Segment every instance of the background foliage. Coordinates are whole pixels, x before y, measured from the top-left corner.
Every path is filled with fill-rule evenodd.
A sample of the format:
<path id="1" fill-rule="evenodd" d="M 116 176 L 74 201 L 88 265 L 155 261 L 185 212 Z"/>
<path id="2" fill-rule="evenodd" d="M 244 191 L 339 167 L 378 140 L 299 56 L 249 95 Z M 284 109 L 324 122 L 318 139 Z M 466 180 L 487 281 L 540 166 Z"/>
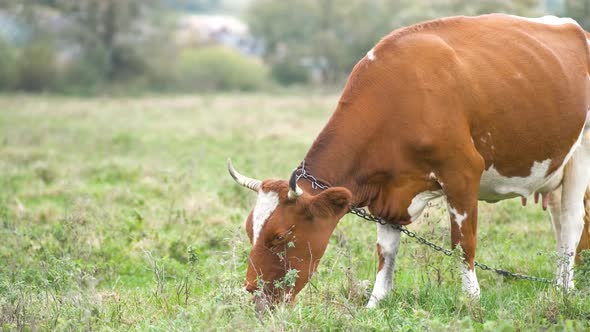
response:
<path id="1" fill-rule="evenodd" d="M 343 80 L 357 61 L 361 58 L 384 36 L 394 29 L 438 17 L 457 15 L 476 15 L 494 12 L 512 13 L 516 15 L 533 16 L 541 13 L 539 0 L 507 1 L 503 0 L 481 1 L 447 0 L 404 0 L 400 1 L 378 0 L 369 1 L 355 0 L 343 2 L 335 0 L 303 0 L 292 2 L 265 0 L 256 0 L 252 4 L 247 15 L 254 34 L 262 37 L 267 47 L 266 60 L 274 68 L 290 68 L 299 65 L 303 71 L 305 65 L 318 68 L 320 77 L 325 83 L 335 83 Z M 283 75 L 276 77 L 283 82 L 288 82 L 289 78 Z M 301 79 L 294 75 L 291 81 L 296 82 Z M 300 58 L 304 58 L 308 61 L 302 64 Z"/>
<path id="2" fill-rule="evenodd" d="M 1 0 L 0 5 L 0 32 L 6 20 L 20 30 L 17 37 L 0 40 L 0 90 L 47 91 L 73 93 L 86 93 L 126 91 L 170 91 L 199 92 L 217 90 L 251 90 L 266 89 L 273 85 L 307 85 L 341 87 L 352 67 L 380 39 L 394 29 L 437 17 L 455 15 L 474 15 L 496 12 L 527 16 L 550 14 L 573 17 L 590 30 L 590 0 L 501 0 L 479 1 L 455 0 L 372 0 L 366 1 L 308 0 L 288 1 L 254 0 L 225 1 L 219 0 L 29 0 L 18 1 Z M 247 20 L 253 37 L 262 44 L 262 51 L 253 55 L 227 50 L 222 52 L 217 45 L 199 43 L 188 46 L 176 44 L 174 36 L 180 17 L 194 14 L 220 14 L 237 16 Z M 212 61 L 216 52 L 222 60 Z M 212 82 L 211 76 L 219 76 Z"/>

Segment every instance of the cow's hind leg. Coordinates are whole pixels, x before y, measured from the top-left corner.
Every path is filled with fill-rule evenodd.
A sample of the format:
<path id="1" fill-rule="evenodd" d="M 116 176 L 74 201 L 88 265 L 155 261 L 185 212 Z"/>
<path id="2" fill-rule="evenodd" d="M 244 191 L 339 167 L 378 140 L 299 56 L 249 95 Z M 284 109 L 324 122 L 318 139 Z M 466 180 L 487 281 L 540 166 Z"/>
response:
<path id="1" fill-rule="evenodd" d="M 394 228 L 390 225 L 381 225 L 377 224 L 377 230 L 378 234 L 377 249 L 379 257 L 379 266 L 373 291 L 369 300 L 367 307 L 372 308 L 376 307 L 379 301 L 385 297 L 390 292 L 393 287 L 394 270 L 396 261 L 396 258 L 400 242 L 400 230 Z"/>
<path id="2" fill-rule="evenodd" d="M 549 209 L 554 232 L 557 245 L 557 248 L 560 248 L 561 238 L 561 208 L 562 190 L 561 186 L 550 193 L 549 197 Z M 557 276 L 560 272 L 560 266 L 559 264 L 556 274 Z"/>
<path id="3" fill-rule="evenodd" d="M 584 196 L 590 180 L 590 129 L 588 125 L 582 135 L 580 146 L 575 151 L 572 157 L 565 166 L 562 188 L 559 216 L 558 253 L 560 256 L 560 261 L 558 265 L 557 284 L 567 290 L 573 288 L 573 271 L 574 257 L 582 232 L 584 225 Z"/>

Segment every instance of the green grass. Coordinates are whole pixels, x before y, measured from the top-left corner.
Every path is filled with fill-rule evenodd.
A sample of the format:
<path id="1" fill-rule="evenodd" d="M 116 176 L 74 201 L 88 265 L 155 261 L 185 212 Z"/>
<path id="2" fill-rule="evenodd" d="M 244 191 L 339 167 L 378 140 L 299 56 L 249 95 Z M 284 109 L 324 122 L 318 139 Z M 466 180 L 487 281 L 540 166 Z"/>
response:
<path id="1" fill-rule="evenodd" d="M 230 156 L 241 173 L 260 178 L 286 178 L 303 156 L 336 105 L 337 96 L 212 95 L 197 97 L 143 97 L 135 99 L 81 99 L 44 96 L 0 96 L 0 328 L 7 330 L 267 330 L 389 330 L 412 331 L 485 330 L 489 331 L 536 330 L 586 330 L 590 328 L 590 290 L 584 287 L 566 296 L 546 285 L 503 279 L 488 272 L 478 272 L 482 293 L 480 304 L 471 304 L 462 297 L 455 261 L 403 237 L 398 260 L 395 291 L 375 310 L 364 309 L 376 273 L 375 226 L 352 216 L 345 217 L 336 229 L 318 272 L 294 304 L 281 306 L 257 319 L 249 294 L 242 290 L 249 246 L 242 222 L 255 201 L 255 194 L 235 184 L 226 172 L 225 159 Z M 480 204 L 478 261 L 523 273 L 551 277 L 555 267 L 554 240 L 548 215 L 538 207 L 521 208 L 517 200 L 494 205 Z M 449 247 L 449 227 L 443 204 L 433 205 L 426 216 L 409 228 Z"/>

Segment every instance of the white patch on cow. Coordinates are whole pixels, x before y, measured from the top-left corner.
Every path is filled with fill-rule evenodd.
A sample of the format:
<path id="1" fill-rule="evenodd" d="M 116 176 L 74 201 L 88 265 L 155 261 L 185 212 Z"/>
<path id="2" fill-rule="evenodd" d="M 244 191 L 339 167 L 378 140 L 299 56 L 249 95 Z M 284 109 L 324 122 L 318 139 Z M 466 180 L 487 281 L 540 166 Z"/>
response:
<path id="1" fill-rule="evenodd" d="M 371 49 L 371 50 L 367 52 L 367 58 L 371 61 L 375 60 L 376 58 L 376 57 L 374 53 L 374 49 Z"/>
<path id="2" fill-rule="evenodd" d="M 574 19 L 565 17 L 563 18 L 558 17 L 550 15 L 546 16 L 545 16 L 537 18 L 530 18 L 514 16 L 516 17 L 530 21 L 543 24 L 552 25 L 558 25 L 569 24 L 580 25 Z"/>
<path id="3" fill-rule="evenodd" d="M 461 227 L 463 222 L 467 217 L 467 212 L 465 212 L 462 214 L 458 212 L 455 208 L 449 205 L 449 213 L 454 217 L 454 221 L 456 222 L 459 227 Z"/>
<path id="4" fill-rule="evenodd" d="M 377 274 L 374 287 L 371 296 L 367 305 L 368 308 L 375 308 L 378 302 L 382 299 L 390 292 L 394 284 L 394 271 L 398 249 L 399 247 L 401 234 L 400 231 L 393 228 L 388 225 L 378 225 L 377 243 L 381 249 L 381 254 L 385 260 L 382 269 Z"/>
<path id="5" fill-rule="evenodd" d="M 273 191 L 265 192 L 262 190 L 260 190 L 258 196 L 253 212 L 253 245 L 255 244 L 261 232 L 264 225 L 272 213 L 277 207 L 279 202 L 279 198 L 278 193 Z"/>
<path id="6" fill-rule="evenodd" d="M 467 294 L 466 295 L 473 299 L 478 299 L 480 295 L 480 289 L 476 275 L 474 270 L 470 270 L 465 264 L 466 263 L 460 262 L 461 266 L 460 267 L 461 271 L 463 291 Z"/>
<path id="7" fill-rule="evenodd" d="M 389 225 L 384 225 L 378 224 L 377 243 L 380 245 L 382 253 L 388 256 L 393 253 L 396 252 L 399 245 L 400 237 L 400 231 L 394 228 Z M 395 256 L 394 258 L 393 264 L 395 261 Z"/>
<path id="8" fill-rule="evenodd" d="M 546 182 L 546 175 L 551 163 L 551 159 L 547 159 L 541 162 L 535 161 L 532 166 L 530 175 L 525 177 L 507 177 L 502 175 L 492 166 L 483 172 L 480 182 L 479 198 L 486 200 L 497 200 L 519 196 L 528 197 Z"/>
<path id="9" fill-rule="evenodd" d="M 577 148 L 580 146 L 584 132 L 583 126 L 577 140 L 571 147 L 561 164 L 552 174 L 547 174 L 552 160 L 548 159 L 540 162 L 536 161 L 532 164 L 530 175 L 525 177 L 508 177 L 501 175 L 491 164 L 490 168 L 484 171 L 480 180 L 479 199 L 490 201 L 496 201 L 519 196 L 524 197 L 528 197 L 535 192 L 546 193 L 552 191 L 559 186 L 563 178 L 565 166 L 572 157 Z M 586 126 L 590 125 L 590 113 L 587 113 Z"/>
<path id="10" fill-rule="evenodd" d="M 430 200 L 443 196 L 443 192 L 440 190 L 435 191 L 425 191 L 418 194 L 413 198 L 407 211 L 411 218 L 411 221 L 415 221 L 421 214 Z"/>

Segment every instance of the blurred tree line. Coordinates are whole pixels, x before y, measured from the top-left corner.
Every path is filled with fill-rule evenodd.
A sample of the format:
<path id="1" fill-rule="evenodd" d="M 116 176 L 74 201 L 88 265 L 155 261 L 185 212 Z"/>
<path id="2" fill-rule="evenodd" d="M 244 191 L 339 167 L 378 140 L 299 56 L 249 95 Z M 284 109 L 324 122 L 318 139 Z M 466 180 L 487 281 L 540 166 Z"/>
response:
<path id="1" fill-rule="evenodd" d="M 590 31 L 590 0 L 565 0 L 565 10 L 566 16 L 570 17 L 574 19 L 584 27 L 586 31 Z"/>
<path id="2" fill-rule="evenodd" d="M 18 2 L 7 0 L 0 0 L 0 8 L 5 17 L 15 18 L 10 22 L 25 33 L 23 37 L 12 45 L 7 45 L 7 41 L 2 41 L 3 64 L 4 71 L 13 71 L 2 79 L 2 86 L 31 91 L 47 90 L 74 89 L 78 87 L 90 88 L 99 83 L 109 81 L 123 81 L 146 71 L 148 59 L 145 54 L 157 37 L 156 30 L 152 32 L 146 24 L 158 18 L 153 13 L 158 4 L 157 0 L 22 0 Z"/>
<path id="3" fill-rule="evenodd" d="M 79 94 L 100 92 L 137 91 L 153 90 L 164 91 L 197 92 L 203 90 L 249 90 L 260 89 L 266 83 L 268 71 L 261 61 L 244 56 L 232 49 L 215 45 L 202 45 L 197 41 L 181 47 L 175 41 L 181 11 L 184 7 L 208 11 L 217 9 L 223 1 L 216 0 L 21 0 L 0 0 L 0 29 L 6 25 L 16 27 L 20 34 L 12 40 L 0 39 L 0 90 L 49 91 Z"/>
<path id="4" fill-rule="evenodd" d="M 145 90 L 196 92 L 207 90 L 256 90 L 275 85 L 310 84 L 340 85 L 358 60 L 384 36 L 394 29 L 437 17 L 456 15 L 475 15 L 493 12 L 501 12 L 525 16 L 537 16 L 548 14 L 572 17 L 590 30 L 590 0 L 493 0 L 481 1 L 459 0 L 310 0 L 285 1 L 263 0 L 0 0 L 0 36 L 12 35 L 12 39 L 0 37 L 0 90 L 51 91 L 71 93 L 91 93 L 97 91 L 134 89 Z M 225 13 L 237 13 L 248 22 L 251 33 L 263 46 L 260 59 L 227 47 L 205 41 L 179 46 L 174 36 L 182 15 L 188 13 Z M 18 27 L 17 33 L 9 29 L 7 27 Z"/>
<path id="5" fill-rule="evenodd" d="M 283 83 L 306 82 L 311 79 L 330 84 L 340 82 L 350 71 L 356 62 L 384 36 L 394 29 L 414 23 L 439 17 L 455 15 L 476 15 L 495 12 L 501 12 L 524 16 L 537 16 L 543 13 L 541 2 L 537 0 L 494 0 L 482 1 L 460 0 L 349 0 L 345 2 L 334 0 L 302 0 L 294 1 L 254 0 L 250 8 L 248 18 L 254 34 L 261 37 L 265 41 L 267 49 L 264 60 L 271 65 L 273 78 Z M 576 1 L 590 3 L 588 0 Z"/>

